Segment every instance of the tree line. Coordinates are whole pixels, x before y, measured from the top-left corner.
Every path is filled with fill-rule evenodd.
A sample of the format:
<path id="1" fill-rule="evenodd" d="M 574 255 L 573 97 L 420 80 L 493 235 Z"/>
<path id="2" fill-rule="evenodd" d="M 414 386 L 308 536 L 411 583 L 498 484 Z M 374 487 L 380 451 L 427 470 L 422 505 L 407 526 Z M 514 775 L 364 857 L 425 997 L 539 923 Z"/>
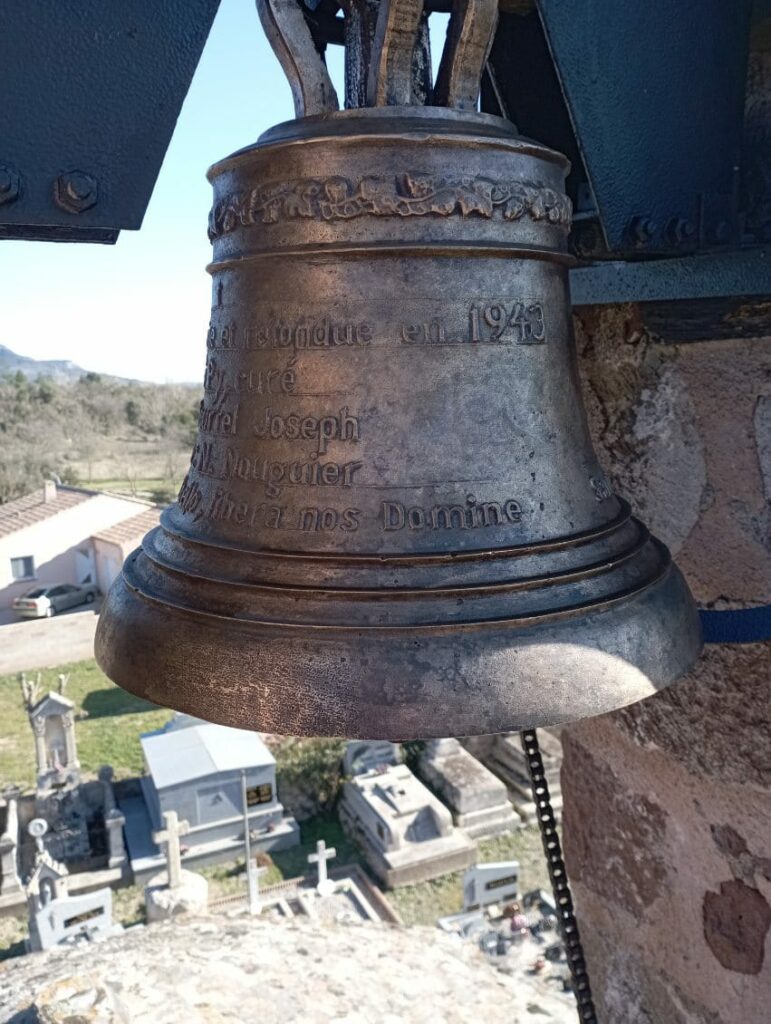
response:
<path id="1" fill-rule="evenodd" d="M 0 504 L 35 490 L 47 478 L 59 479 L 64 484 L 88 486 L 108 477 L 128 484 L 141 477 L 159 479 L 158 492 L 148 495 L 159 501 L 171 500 L 195 438 L 200 389 L 189 385 L 158 385 L 104 377 L 95 373 L 84 373 L 78 380 L 62 382 L 46 376 L 31 379 L 20 372 L 0 374 Z"/>

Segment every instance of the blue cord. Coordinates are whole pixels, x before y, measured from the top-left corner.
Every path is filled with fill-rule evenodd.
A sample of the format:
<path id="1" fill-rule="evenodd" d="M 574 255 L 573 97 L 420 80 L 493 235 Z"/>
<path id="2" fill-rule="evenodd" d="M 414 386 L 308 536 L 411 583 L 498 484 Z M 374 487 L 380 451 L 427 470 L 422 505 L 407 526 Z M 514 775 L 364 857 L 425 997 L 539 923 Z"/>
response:
<path id="1" fill-rule="evenodd" d="M 762 606 L 744 609 L 719 611 L 703 609 L 699 611 L 705 643 L 754 643 L 771 639 L 771 604 Z"/>

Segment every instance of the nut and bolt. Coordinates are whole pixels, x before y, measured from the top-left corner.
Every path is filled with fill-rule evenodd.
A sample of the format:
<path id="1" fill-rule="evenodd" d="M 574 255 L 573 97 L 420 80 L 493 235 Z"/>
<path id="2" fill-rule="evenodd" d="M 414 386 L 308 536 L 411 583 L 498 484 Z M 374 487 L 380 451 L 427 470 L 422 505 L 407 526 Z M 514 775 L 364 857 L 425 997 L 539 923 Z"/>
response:
<path id="1" fill-rule="evenodd" d="M 57 205 L 68 213 L 77 214 L 89 209 L 96 204 L 98 196 L 98 188 L 96 179 L 89 174 L 77 170 L 73 170 L 59 175 L 54 184 L 54 198 Z"/>
<path id="2" fill-rule="evenodd" d="M 671 244 L 676 245 L 681 245 L 686 244 L 695 238 L 696 230 L 693 222 L 685 218 L 679 217 L 674 217 L 668 223 L 666 229 L 666 235 Z"/>
<path id="3" fill-rule="evenodd" d="M 644 246 L 649 244 L 657 233 L 657 225 L 651 218 L 644 216 L 635 216 L 630 222 L 628 226 L 628 235 L 631 243 L 636 246 Z"/>
<path id="4" fill-rule="evenodd" d="M 0 205 L 12 202 L 18 198 L 20 191 L 20 175 L 12 168 L 6 165 L 0 165 Z"/>

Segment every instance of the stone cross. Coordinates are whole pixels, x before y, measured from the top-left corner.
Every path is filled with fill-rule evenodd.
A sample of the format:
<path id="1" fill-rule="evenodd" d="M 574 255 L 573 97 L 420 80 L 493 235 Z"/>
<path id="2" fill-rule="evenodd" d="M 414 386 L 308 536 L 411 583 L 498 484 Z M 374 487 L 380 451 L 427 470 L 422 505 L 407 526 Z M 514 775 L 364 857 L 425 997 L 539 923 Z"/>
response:
<path id="1" fill-rule="evenodd" d="M 179 821 L 176 811 L 165 811 L 163 816 L 166 829 L 154 832 L 152 837 L 154 842 L 159 845 L 163 843 L 166 847 L 165 854 L 166 858 L 169 888 L 173 889 L 179 887 L 181 883 L 181 854 L 179 838 L 191 831 L 188 821 Z"/>
<path id="2" fill-rule="evenodd" d="M 336 857 L 336 848 L 327 849 L 324 839 L 322 839 L 317 842 L 315 854 L 310 854 L 307 859 L 309 864 L 318 864 L 318 879 L 316 888 L 319 895 L 329 895 L 334 891 L 335 887 L 334 883 L 327 877 L 327 861 Z"/>

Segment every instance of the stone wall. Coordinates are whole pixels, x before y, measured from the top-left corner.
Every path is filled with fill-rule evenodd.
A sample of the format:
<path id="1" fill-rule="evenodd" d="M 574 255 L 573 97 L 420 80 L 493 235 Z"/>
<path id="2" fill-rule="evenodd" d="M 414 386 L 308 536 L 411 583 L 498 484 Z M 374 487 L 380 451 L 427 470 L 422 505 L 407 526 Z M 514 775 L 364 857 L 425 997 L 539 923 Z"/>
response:
<path id="1" fill-rule="evenodd" d="M 472 942 L 463 942 L 436 929 L 404 928 L 373 923 L 331 925 L 303 918 L 281 921 L 245 915 L 187 919 L 136 929 L 117 937 L 12 960 L 0 972 L 0 1020 L 15 1024 L 333 1024 L 533 1024 L 567 1024 L 575 1019 L 574 1006 L 552 983 L 521 973 L 515 977 L 492 965 Z"/>
<path id="2" fill-rule="evenodd" d="M 564 844 L 602 1024 L 766 1024 L 771 1018 L 771 762 L 771 644 L 741 646 L 709 645 L 689 678 L 633 707 L 570 727 L 563 736 Z M 645 331 L 635 306 L 582 310 L 577 320 L 577 341 L 590 419 L 600 458 L 617 489 L 658 536 L 670 546 L 701 607 L 727 609 L 771 603 L 771 554 L 769 550 L 771 481 L 771 349 L 768 340 L 725 340 L 674 346 L 663 344 Z"/>

